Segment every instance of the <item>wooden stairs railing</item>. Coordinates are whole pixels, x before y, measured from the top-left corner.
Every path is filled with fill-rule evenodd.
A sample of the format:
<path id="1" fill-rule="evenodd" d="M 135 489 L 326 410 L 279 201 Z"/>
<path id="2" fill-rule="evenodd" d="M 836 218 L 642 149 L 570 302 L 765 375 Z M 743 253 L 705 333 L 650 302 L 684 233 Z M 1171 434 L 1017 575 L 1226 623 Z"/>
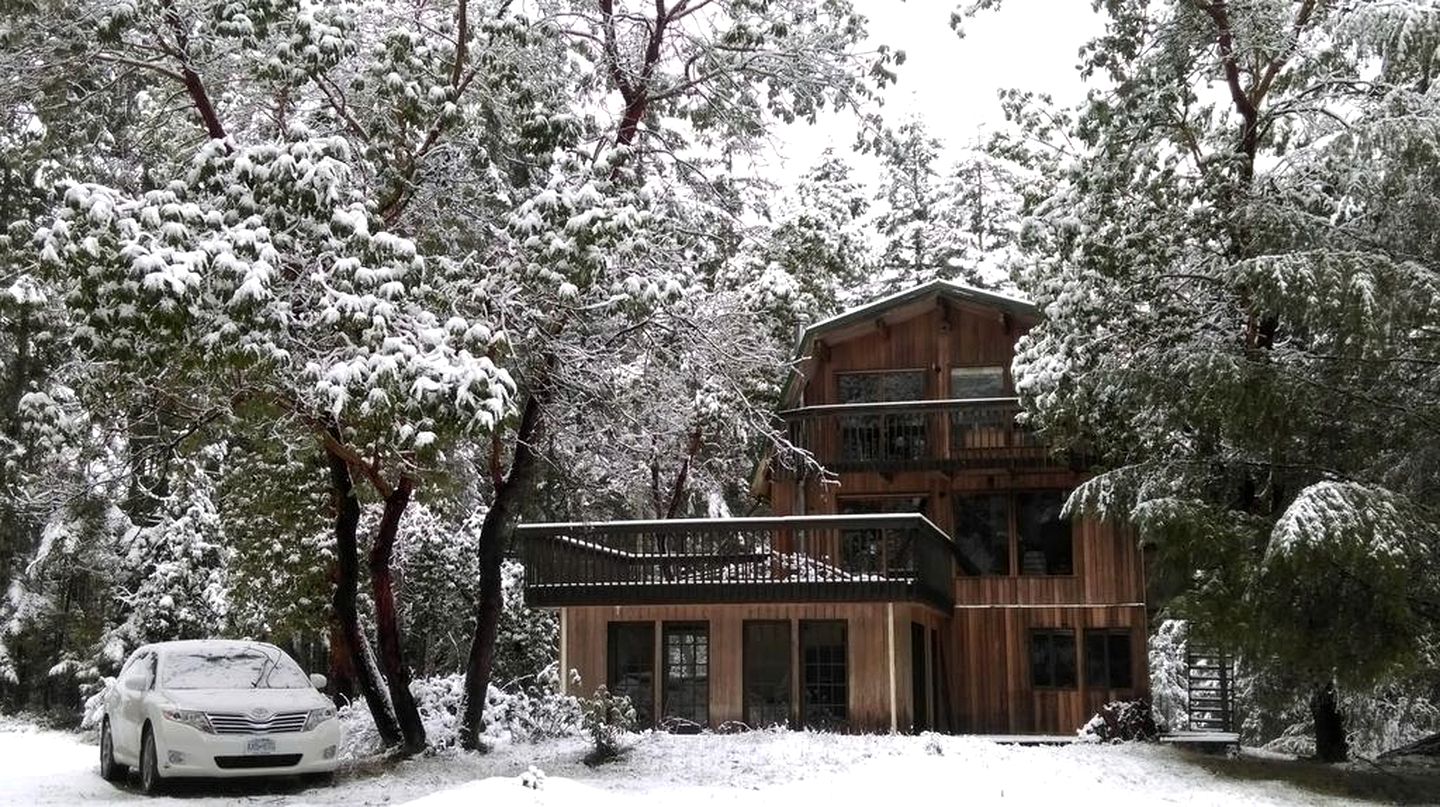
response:
<path id="1" fill-rule="evenodd" d="M 1219 648 L 1194 644 L 1186 652 L 1187 665 L 1188 727 L 1191 732 L 1236 732 L 1234 685 L 1234 657 Z"/>

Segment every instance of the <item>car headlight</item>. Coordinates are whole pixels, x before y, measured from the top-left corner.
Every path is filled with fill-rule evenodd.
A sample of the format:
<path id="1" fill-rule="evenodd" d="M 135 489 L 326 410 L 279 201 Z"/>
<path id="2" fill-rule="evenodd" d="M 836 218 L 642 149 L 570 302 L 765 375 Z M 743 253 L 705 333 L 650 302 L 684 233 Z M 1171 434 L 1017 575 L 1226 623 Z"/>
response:
<path id="1" fill-rule="evenodd" d="M 319 727 L 323 723 L 336 717 L 336 709 L 333 707 L 322 708 L 310 710 L 303 731 L 309 731 Z"/>
<path id="2" fill-rule="evenodd" d="M 162 716 L 167 720 L 190 726 L 206 733 L 215 733 L 207 715 L 203 711 L 191 710 L 170 709 L 162 711 Z"/>

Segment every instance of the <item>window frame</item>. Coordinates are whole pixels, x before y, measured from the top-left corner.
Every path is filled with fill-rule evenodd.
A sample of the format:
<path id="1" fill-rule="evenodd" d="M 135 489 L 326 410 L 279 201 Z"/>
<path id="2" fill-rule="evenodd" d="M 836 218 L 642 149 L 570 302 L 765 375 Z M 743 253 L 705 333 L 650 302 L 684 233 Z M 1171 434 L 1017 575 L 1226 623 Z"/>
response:
<path id="1" fill-rule="evenodd" d="M 984 400 L 990 398 L 1004 398 L 1013 397 L 1010 382 L 1009 368 L 1003 363 L 970 363 L 965 364 L 950 364 L 944 376 L 945 384 L 945 397 L 951 400 Z M 967 397 L 962 399 L 956 395 L 954 389 L 955 371 L 976 371 L 978 370 L 999 370 L 1000 390 L 996 395 L 979 398 Z"/>
<path id="2" fill-rule="evenodd" d="M 908 533 L 898 539 L 892 530 L 872 529 L 840 529 L 838 537 L 838 565 L 849 573 L 887 575 L 899 568 L 894 563 L 908 547 L 913 553 L 913 547 L 904 546 L 901 542 L 909 538 Z M 929 491 L 836 495 L 834 512 L 838 515 L 889 514 L 919 514 L 929 519 L 932 497 Z M 846 513 L 846 507 L 858 502 L 876 502 L 880 501 L 918 503 L 920 507 L 908 509 L 870 510 L 857 513 Z M 855 564 L 850 549 L 859 541 L 867 541 L 879 550 L 874 554 L 877 568 L 860 568 Z"/>
<path id="3" fill-rule="evenodd" d="M 709 622 L 701 620 L 662 621 L 660 636 L 661 669 L 660 706 L 656 716 L 660 725 L 670 724 L 674 720 L 693 725 L 696 732 L 710 725 L 711 663 Z M 672 662 L 670 650 L 672 637 L 680 635 L 699 636 L 704 650 L 704 662 L 691 658 L 687 664 L 681 665 L 681 670 L 688 670 L 691 675 L 677 679 L 671 673 L 677 667 Z M 696 693 L 687 692 L 685 707 L 699 710 L 695 713 L 683 715 L 672 714 L 672 679 L 685 682 L 700 690 L 700 699 L 692 704 L 687 700 Z M 681 727 L 688 730 L 690 725 Z M 696 715 L 704 718 L 696 720 Z"/>
<path id="4" fill-rule="evenodd" d="M 1085 628 L 1082 633 L 1083 679 L 1087 689 L 1115 691 L 1126 691 L 1135 689 L 1134 660 L 1135 662 L 1133 630 L 1125 627 Z M 1119 686 L 1115 682 L 1116 667 L 1111 652 L 1113 642 L 1123 639 L 1126 648 L 1125 657 L 1126 664 L 1120 667 L 1128 683 Z M 1103 640 L 1103 651 L 1099 655 L 1103 668 L 1102 675 L 1103 681 L 1097 682 L 1091 680 L 1091 638 Z"/>
<path id="5" fill-rule="evenodd" d="M 1081 678 L 1080 662 L 1079 633 L 1075 628 L 1051 627 L 1039 627 L 1029 629 L 1029 650 L 1027 663 L 1029 667 L 1031 688 L 1036 691 L 1074 692 L 1079 690 Z M 1067 683 L 1055 683 L 1059 680 L 1057 663 L 1058 657 L 1054 651 L 1057 639 L 1068 636 L 1071 649 L 1071 680 Z M 1048 678 L 1051 683 L 1041 683 L 1037 675 L 1036 662 L 1036 641 L 1042 638 L 1047 638 L 1051 648 L 1048 657 Z"/>
<path id="6" fill-rule="evenodd" d="M 624 695 L 630 697 L 631 705 L 636 710 L 636 721 L 638 727 L 654 726 L 657 716 L 657 703 L 656 690 L 659 684 L 656 659 L 658 633 L 655 622 L 650 620 L 616 620 L 606 622 L 606 656 L 605 661 L 606 689 L 613 695 Z M 629 691 L 622 692 L 617 689 L 617 633 L 626 629 L 644 629 L 649 632 L 648 651 L 649 667 L 649 681 L 647 703 L 637 705 L 634 698 Z"/>
<path id="7" fill-rule="evenodd" d="M 958 490 L 950 492 L 950 538 L 958 543 L 957 533 L 958 527 L 957 510 L 963 500 L 995 497 L 1006 500 L 1006 519 L 1008 562 L 1008 571 L 1003 574 L 982 572 L 978 575 L 965 575 L 965 579 L 999 579 L 1022 578 L 1037 580 L 1061 580 L 1079 577 L 1081 573 L 1081 556 L 1077 549 L 1077 524 L 1073 518 L 1063 519 L 1069 528 L 1068 533 L 1070 548 L 1070 571 L 1066 573 L 1025 573 L 1022 568 L 1021 538 L 1018 499 L 1024 495 L 1058 493 L 1063 500 L 1072 492 L 1074 488 L 1036 487 L 999 490 Z"/>
<path id="8" fill-rule="evenodd" d="M 899 403 L 913 401 L 925 401 L 930 399 L 931 392 L 929 380 L 930 368 L 924 367 L 884 367 L 882 368 L 856 369 L 836 369 L 831 372 L 833 401 L 839 405 L 870 403 Z M 879 375 L 917 375 L 920 380 L 920 398 L 887 398 L 882 395 L 879 399 L 871 401 L 848 401 L 843 399 L 841 392 L 841 378 L 848 376 L 876 376 Z"/>
<path id="9" fill-rule="evenodd" d="M 791 726 L 794 721 L 796 703 L 795 692 L 797 680 L 795 674 L 795 630 L 790 619 L 748 619 L 742 621 L 741 634 L 741 681 L 742 695 L 741 714 L 746 725 L 755 730 L 773 725 Z M 784 691 L 784 721 L 755 725 L 760 721 L 751 721 L 751 709 L 753 704 L 751 699 L 752 685 L 751 653 L 750 640 L 752 627 L 783 628 L 783 663 L 785 671 Z"/>
<path id="10" fill-rule="evenodd" d="M 1066 527 L 1069 550 L 1069 571 L 1060 573 L 1025 573 L 1024 568 L 1019 500 L 1025 496 L 1037 496 L 1049 494 L 1059 494 L 1061 511 L 1063 514 L 1064 502 L 1068 495 L 1068 491 L 1052 488 L 1037 488 L 1011 491 L 1011 517 L 1014 546 L 1013 550 L 1015 571 L 1018 576 L 1033 578 L 1062 578 L 1077 576 L 1075 525 L 1072 519 L 1061 516 L 1061 521 Z M 1047 553 L 1046 558 L 1047 570 L 1049 565 L 1049 557 Z"/>
<path id="11" fill-rule="evenodd" d="M 850 675 L 851 668 L 848 620 L 840 619 L 800 619 L 798 628 L 800 704 L 799 719 L 801 728 L 837 731 L 848 729 L 851 720 L 849 698 L 851 694 Z M 839 626 L 840 632 L 841 662 L 837 665 L 835 661 L 817 662 L 812 666 L 817 668 L 826 667 L 833 669 L 837 666 L 844 672 L 838 687 L 843 696 L 841 700 L 820 702 L 821 706 L 832 708 L 839 707 L 840 718 L 832 722 L 812 722 L 811 710 L 815 707 L 809 695 L 811 663 L 806 657 L 807 644 L 806 627 L 824 626 Z M 816 682 L 815 687 L 837 688 L 836 682 Z"/>

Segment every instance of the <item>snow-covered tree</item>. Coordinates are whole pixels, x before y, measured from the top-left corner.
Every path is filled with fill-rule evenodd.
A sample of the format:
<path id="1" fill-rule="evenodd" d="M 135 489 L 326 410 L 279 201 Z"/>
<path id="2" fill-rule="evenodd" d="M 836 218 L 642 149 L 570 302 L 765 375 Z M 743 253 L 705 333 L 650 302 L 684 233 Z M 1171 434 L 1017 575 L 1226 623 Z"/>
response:
<path id="1" fill-rule="evenodd" d="M 771 219 L 752 233 L 750 242 L 723 277 L 722 285 L 745 295 L 748 307 L 762 315 L 777 342 L 787 346 L 795 340 L 799 329 L 858 302 L 856 298 L 874 264 L 865 216 L 870 204 L 865 188 L 854 178 L 851 165 L 829 148 L 774 208 Z"/>
<path id="2" fill-rule="evenodd" d="M 1434 408 L 1440 398 L 1437 382 L 1437 241 L 1432 192 L 1437 178 L 1433 47 L 1440 38 L 1440 17 L 1430 2 L 1337 5 L 1298 0 L 1280 3 L 1107 3 L 1108 31 L 1085 51 L 1086 73 L 1105 81 L 1071 126 L 1054 193 L 1036 207 L 1028 229 L 1029 287 L 1046 318 L 1020 345 L 1016 386 L 1036 424 L 1058 444 L 1096 454 L 1110 469 L 1079 490 L 1071 504 L 1133 519 L 1183 593 L 1172 605 L 1192 618 L 1192 631 L 1223 632 L 1261 659 L 1274 659 L 1310 681 L 1319 756 L 1343 759 L 1346 740 L 1335 687 L 1370 687 L 1417 663 L 1423 638 L 1436 634 L 1440 603 Z"/>

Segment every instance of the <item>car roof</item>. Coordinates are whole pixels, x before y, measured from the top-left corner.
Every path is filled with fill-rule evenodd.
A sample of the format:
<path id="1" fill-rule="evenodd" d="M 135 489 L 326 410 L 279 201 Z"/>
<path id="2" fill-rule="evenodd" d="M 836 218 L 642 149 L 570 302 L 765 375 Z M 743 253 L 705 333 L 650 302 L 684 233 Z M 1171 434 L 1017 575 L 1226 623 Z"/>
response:
<path id="1" fill-rule="evenodd" d="M 164 655 L 169 655 L 182 652 L 191 654 L 202 653 L 219 653 L 249 648 L 259 648 L 280 651 L 279 647 L 266 642 L 247 640 L 205 639 L 201 640 L 175 640 L 148 644 L 138 648 L 135 652 L 149 651 Z"/>

